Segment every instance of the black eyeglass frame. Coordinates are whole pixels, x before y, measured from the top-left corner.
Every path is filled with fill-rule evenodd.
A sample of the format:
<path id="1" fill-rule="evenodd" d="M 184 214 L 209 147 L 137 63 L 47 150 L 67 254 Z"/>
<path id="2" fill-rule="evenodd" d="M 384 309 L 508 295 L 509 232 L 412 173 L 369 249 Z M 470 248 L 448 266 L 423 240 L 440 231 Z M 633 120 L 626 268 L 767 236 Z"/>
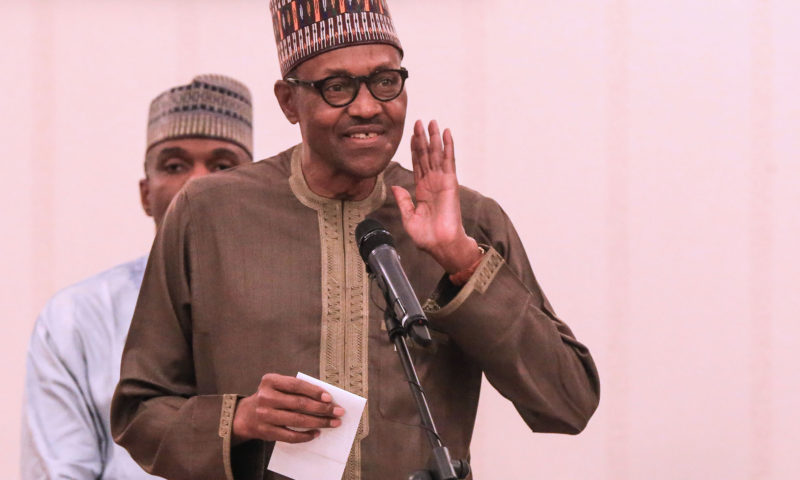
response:
<path id="1" fill-rule="evenodd" d="M 402 67 L 395 69 L 385 69 L 374 72 L 367 76 L 357 76 L 342 74 L 332 75 L 319 80 L 309 82 L 298 79 L 294 77 L 288 77 L 284 80 L 290 84 L 310 87 L 316 89 L 327 104 L 335 108 L 345 107 L 355 101 L 360 91 L 362 83 L 366 85 L 368 91 L 377 101 L 388 102 L 393 100 L 401 95 L 404 89 L 404 85 L 409 75 L 408 70 Z M 345 103 L 337 104 L 332 103 L 324 96 L 323 87 L 326 82 L 335 78 L 346 78 L 356 82 L 356 86 L 352 98 Z M 375 94 L 372 89 L 369 80 L 373 77 L 387 72 L 394 72 L 399 74 L 401 79 L 401 86 L 397 94 L 389 98 L 381 98 Z"/>

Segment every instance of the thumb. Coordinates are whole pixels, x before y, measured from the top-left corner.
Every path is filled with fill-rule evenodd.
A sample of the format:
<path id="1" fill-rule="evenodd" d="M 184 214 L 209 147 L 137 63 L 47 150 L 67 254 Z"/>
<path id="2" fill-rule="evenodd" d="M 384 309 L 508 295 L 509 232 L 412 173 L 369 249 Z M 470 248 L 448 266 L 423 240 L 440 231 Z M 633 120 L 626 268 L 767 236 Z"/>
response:
<path id="1" fill-rule="evenodd" d="M 409 192 L 405 188 L 398 186 L 392 186 L 391 188 L 396 200 L 404 223 L 414 214 L 415 208 Z"/>

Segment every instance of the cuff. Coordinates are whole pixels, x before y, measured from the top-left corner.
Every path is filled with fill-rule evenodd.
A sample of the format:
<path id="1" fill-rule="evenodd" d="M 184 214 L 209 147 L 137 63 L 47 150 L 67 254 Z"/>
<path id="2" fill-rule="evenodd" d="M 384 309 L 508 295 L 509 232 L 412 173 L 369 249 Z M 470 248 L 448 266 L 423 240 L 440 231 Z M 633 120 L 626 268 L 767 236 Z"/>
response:
<path id="1" fill-rule="evenodd" d="M 231 461 L 231 442 L 233 421 L 236 405 L 238 401 L 238 396 L 234 394 L 225 394 L 223 397 L 220 419 L 219 430 L 218 434 L 223 440 L 223 463 L 227 480 L 234 480 Z"/>
<path id="2" fill-rule="evenodd" d="M 433 295 L 424 304 L 424 309 L 431 318 L 435 318 L 449 315 L 460 307 L 474 291 L 484 294 L 505 262 L 503 258 L 494 248 L 488 247 L 486 252 L 477 268 L 463 287 L 455 286 L 446 275 L 439 283 Z"/>

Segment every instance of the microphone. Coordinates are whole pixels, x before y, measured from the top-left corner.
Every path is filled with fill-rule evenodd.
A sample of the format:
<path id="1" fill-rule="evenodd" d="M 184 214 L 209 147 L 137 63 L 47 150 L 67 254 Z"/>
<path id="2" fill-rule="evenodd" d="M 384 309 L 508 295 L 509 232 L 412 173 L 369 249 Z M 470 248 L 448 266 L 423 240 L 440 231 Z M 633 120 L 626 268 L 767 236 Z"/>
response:
<path id="1" fill-rule="evenodd" d="M 367 267 L 367 271 L 377 279 L 387 301 L 387 309 L 392 309 L 403 330 L 413 338 L 419 345 L 426 346 L 431 343 L 430 333 L 427 327 L 428 321 L 404 271 L 395 247 L 392 235 L 385 229 L 381 223 L 371 219 L 365 219 L 357 225 L 355 232 L 359 252 Z"/>

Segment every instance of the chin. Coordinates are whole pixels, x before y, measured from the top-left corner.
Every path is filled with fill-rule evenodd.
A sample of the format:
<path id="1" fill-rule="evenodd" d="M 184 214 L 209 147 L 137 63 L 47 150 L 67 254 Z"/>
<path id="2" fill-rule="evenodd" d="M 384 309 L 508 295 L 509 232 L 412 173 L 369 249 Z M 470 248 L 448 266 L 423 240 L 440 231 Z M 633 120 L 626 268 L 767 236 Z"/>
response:
<path id="1" fill-rule="evenodd" d="M 387 168 L 392 158 L 391 156 L 381 155 L 378 156 L 374 155 L 355 156 L 346 161 L 345 166 L 354 176 L 361 178 L 372 178 L 376 177 Z"/>

